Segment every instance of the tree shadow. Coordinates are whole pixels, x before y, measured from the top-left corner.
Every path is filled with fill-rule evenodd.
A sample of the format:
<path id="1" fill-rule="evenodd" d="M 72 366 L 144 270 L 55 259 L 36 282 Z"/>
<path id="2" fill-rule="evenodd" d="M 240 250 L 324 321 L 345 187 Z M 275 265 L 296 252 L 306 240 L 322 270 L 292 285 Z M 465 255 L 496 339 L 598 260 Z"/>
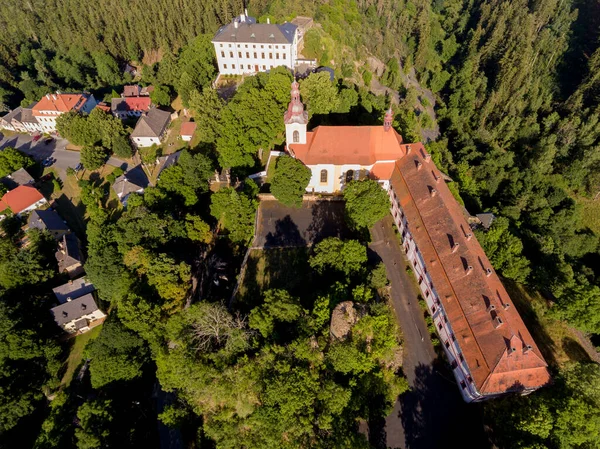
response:
<path id="1" fill-rule="evenodd" d="M 400 418 L 404 432 L 404 442 L 388 441 L 389 446 L 391 442 L 393 447 L 403 446 L 412 449 L 446 447 L 450 441 L 461 448 L 474 448 L 483 449 L 492 447 L 484 431 L 483 416 L 480 404 L 468 404 L 463 401 L 451 373 L 445 371 L 444 362 L 434 361 L 432 365 L 419 364 L 415 369 L 415 380 L 411 389 L 400 396 L 400 411 L 396 419 Z"/>
<path id="2" fill-rule="evenodd" d="M 569 337 L 565 337 L 562 341 L 562 345 L 563 349 L 568 357 L 573 361 L 582 362 L 587 362 L 591 361 L 590 357 L 586 351 L 579 342 L 574 339 Z"/>
<path id="3" fill-rule="evenodd" d="M 344 239 L 354 237 L 354 234 L 347 225 L 345 218 L 344 205 L 343 201 L 321 201 L 315 202 L 312 206 L 312 220 L 306 231 L 308 240 L 314 244 L 318 243 L 324 239 L 330 237 L 336 237 Z"/>
<path id="4" fill-rule="evenodd" d="M 306 246 L 307 242 L 302 236 L 297 225 L 292 219 L 290 215 L 286 215 L 283 219 L 278 219 L 275 224 L 275 232 L 269 232 L 266 237 L 265 240 L 264 248 L 291 247 L 299 247 Z"/>

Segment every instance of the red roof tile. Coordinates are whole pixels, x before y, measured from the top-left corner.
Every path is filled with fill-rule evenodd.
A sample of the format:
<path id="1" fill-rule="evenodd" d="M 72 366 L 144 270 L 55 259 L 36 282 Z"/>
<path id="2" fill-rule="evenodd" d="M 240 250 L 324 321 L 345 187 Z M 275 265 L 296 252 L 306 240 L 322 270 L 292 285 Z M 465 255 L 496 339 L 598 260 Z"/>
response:
<path id="1" fill-rule="evenodd" d="M 127 105 L 126 110 L 133 111 L 140 111 L 144 112 L 149 110 L 151 105 L 151 101 L 150 97 L 126 97 L 123 102 Z"/>
<path id="2" fill-rule="evenodd" d="M 42 115 L 40 111 L 68 112 L 72 110 L 80 110 L 88 99 L 84 94 L 49 94 L 43 97 L 32 109 L 32 112 L 34 116 Z"/>
<path id="3" fill-rule="evenodd" d="M 550 378 L 544 359 L 483 250 L 473 234 L 458 203 L 443 180 L 441 174 L 426 153 L 422 143 L 410 144 L 411 150 L 405 157 L 397 161 L 391 180 L 391 184 L 408 221 L 410 231 L 422 256 L 476 386 L 482 394 L 497 394 L 521 387 L 536 388 L 548 383 Z"/>
<path id="4" fill-rule="evenodd" d="M 32 205 L 44 199 L 43 195 L 38 190 L 31 186 L 26 185 L 22 185 L 6 193 L 0 200 L 0 211 L 3 211 L 9 207 L 14 214 L 18 214 Z"/>
<path id="5" fill-rule="evenodd" d="M 395 167 L 395 162 L 386 162 L 382 163 L 376 163 L 370 171 L 369 175 L 372 179 L 381 180 L 389 180 L 391 177 Z"/>
<path id="6" fill-rule="evenodd" d="M 197 125 L 195 122 L 186 122 L 181 125 L 180 134 L 182 136 L 192 136 L 194 133 L 196 129 Z"/>
<path id="7" fill-rule="evenodd" d="M 289 148 L 293 151 L 295 156 L 307 165 L 328 164 L 342 165 L 353 164 L 368 166 L 378 161 L 393 161 L 402 157 L 405 153 L 402 137 L 394 130 L 385 131 L 384 126 L 320 126 L 307 133 L 307 144 L 289 144 Z"/>

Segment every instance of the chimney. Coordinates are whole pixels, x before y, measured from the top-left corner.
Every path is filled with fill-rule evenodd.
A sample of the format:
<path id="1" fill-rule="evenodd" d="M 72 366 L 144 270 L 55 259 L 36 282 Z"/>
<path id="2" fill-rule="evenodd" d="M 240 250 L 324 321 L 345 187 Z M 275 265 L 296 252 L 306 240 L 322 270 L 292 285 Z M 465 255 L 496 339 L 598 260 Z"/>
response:
<path id="1" fill-rule="evenodd" d="M 69 280 L 68 283 L 71 284 L 74 282 L 71 280 Z"/>
<path id="2" fill-rule="evenodd" d="M 246 16 L 248 16 L 248 12 L 246 7 L 244 10 L 245 17 Z"/>
<path id="3" fill-rule="evenodd" d="M 240 22 L 243 23 L 245 22 L 246 18 L 247 17 L 243 14 L 241 14 L 240 17 Z"/>
<path id="4" fill-rule="evenodd" d="M 52 94 L 53 100 L 57 100 L 57 96 L 53 94 L 53 96 Z"/>
<path id="5" fill-rule="evenodd" d="M 430 193 L 431 197 L 432 197 L 436 196 L 437 192 L 438 191 L 434 188 L 431 188 Z"/>
<path id="6" fill-rule="evenodd" d="M 50 100 L 50 95 L 48 94 L 46 94 L 46 99 L 49 100 Z"/>
<path id="7" fill-rule="evenodd" d="M 67 302 L 71 302 L 72 300 L 72 298 L 71 297 L 67 297 Z"/>
<path id="8" fill-rule="evenodd" d="M 452 248 L 452 253 L 455 253 L 459 247 L 459 243 L 457 242 L 455 242 Z"/>
<path id="9" fill-rule="evenodd" d="M 267 18 L 267 24 L 270 24 L 270 18 Z"/>
<path id="10" fill-rule="evenodd" d="M 488 277 L 491 276 L 492 272 L 491 268 L 487 268 L 486 270 L 486 274 Z"/>
<path id="11" fill-rule="evenodd" d="M 472 266 L 468 266 L 466 272 L 467 270 L 467 274 L 469 274 L 473 271 L 473 267 Z"/>
<path id="12" fill-rule="evenodd" d="M 468 233 L 466 234 L 466 238 L 469 242 L 472 236 L 472 233 Z"/>
<path id="13" fill-rule="evenodd" d="M 431 155 L 428 153 L 426 153 L 424 158 L 426 162 L 429 162 L 431 159 Z"/>
<path id="14" fill-rule="evenodd" d="M 422 167 L 422 163 L 419 161 L 417 161 L 417 168 L 419 171 Z"/>
<path id="15" fill-rule="evenodd" d="M 237 19 L 235 20 L 234 21 L 234 28 L 237 29 L 238 27 L 238 23 Z"/>
<path id="16" fill-rule="evenodd" d="M 410 145 L 406 145 L 406 152 L 408 155 L 411 151 L 411 147 Z"/>

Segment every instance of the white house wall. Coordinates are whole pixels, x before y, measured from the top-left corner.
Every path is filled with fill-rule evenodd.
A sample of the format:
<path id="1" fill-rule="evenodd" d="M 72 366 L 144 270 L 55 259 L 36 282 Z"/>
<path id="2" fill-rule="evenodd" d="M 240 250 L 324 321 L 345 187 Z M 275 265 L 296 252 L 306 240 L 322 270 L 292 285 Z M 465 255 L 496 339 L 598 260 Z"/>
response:
<path id="1" fill-rule="evenodd" d="M 287 66 L 290 70 L 294 68 L 297 57 L 297 35 L 293 44 L 246 43 L 233 43 L 215 42 L 214 45 L 220 74 L 225 75 L 237 75 L 250 74 L 262 71 L 266 71 L 279 66 Z"/>
<path id="2" fill-rule="evenodd" d="M 155 137 L 136 137 L 131 139 L 136 147 L 149 147 L 153 145 L 153 144 L 160 145 L 161 141 L 159 138 Z"/>

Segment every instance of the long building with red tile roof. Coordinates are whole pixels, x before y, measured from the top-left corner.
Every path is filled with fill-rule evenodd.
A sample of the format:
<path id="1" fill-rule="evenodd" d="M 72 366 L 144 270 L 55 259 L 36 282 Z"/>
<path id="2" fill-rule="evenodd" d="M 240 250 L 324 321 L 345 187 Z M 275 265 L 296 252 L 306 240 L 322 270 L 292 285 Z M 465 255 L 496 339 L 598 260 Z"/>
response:
<path id="1" fill-rule="evenodd" d="M 388 193 L 394 220 L 402 236 L 403 247 L 414 272 L 464 400 L 468 402 L 479 401 L 512 392 L 527 393 L 546 385 L 550 380 L 546 362 L 503 285 L 472 231 L 463 211 L 446 184 L 443 176 L 421 143 L 404 143 L 401 136 L 392 128 L 392 112 L 388 110 L 383 126 L 347 127 L 319 126 L 312 132 L 307 132 L 307 117 L 299 98 L 298 84 L 292 84 L 292 100 L 284 117 L 288 152 L 312 169 L 313 175 L 307 190 L 333 193 L 343 190 L 347 182 L 365 177 L 376 179 Z M 335 182 L 328 182 L 331 172 Z"/>
<path id="2" fill-rule="evenodd" d="M 44 132 L 56 132 L 56 118 L 61 115 L 68 112 L 73 111 L 84 113 L 90 113 L 97 104 L 92 94 L 84 93 L 71 93 L 67 94 L 58 93 L 54 94 L 48 94 L 41 98 L 41 100 L 32 107 L 32 114 L 40 124 Z"/>

